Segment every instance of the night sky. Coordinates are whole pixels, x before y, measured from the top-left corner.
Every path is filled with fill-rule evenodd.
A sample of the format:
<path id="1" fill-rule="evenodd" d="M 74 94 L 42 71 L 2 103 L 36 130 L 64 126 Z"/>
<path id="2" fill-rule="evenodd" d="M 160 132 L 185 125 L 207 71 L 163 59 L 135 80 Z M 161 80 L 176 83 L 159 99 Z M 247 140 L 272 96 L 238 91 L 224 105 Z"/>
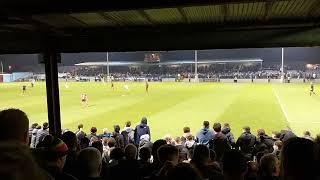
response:
<path id="1" fill-rule="evenodd" d="M 264 62 L 279 62 L 280 64 L 281 58 L 281 48 L 254 48 L 250 49 L 228 49 L 208 50 L 204 50 L 198 51 L 198 60 L 204 59 L 208 60 L 231 59 L 260 58 L 264 60 Z M 285 48 L 285 61 L 288 62 L 319 63 L 320 63 L 320 47 L 314 47 L 312 48 Z M 62 65 L 73 65 L 76 63 L 85 62 L 102 61 L 106 61 L 106 53 L 69 53 L 67 54 L 62 54 Z M 23 54 L 19 55 L 13 54 L 8 55 L 2 55 L 0 60 L 2 60 L 5 66 L 12 65 L 16 66 L 33 65 L 38 64 L 38 55 L 34 54 Z M 194 60 L 194 51 L 188 50 L 183 51 L 177 51 L 161 52 L 161 61 L 165 61 Z M 114 52 L 109 54 L 109 61 L 143 61 L 145 52 Z"/>

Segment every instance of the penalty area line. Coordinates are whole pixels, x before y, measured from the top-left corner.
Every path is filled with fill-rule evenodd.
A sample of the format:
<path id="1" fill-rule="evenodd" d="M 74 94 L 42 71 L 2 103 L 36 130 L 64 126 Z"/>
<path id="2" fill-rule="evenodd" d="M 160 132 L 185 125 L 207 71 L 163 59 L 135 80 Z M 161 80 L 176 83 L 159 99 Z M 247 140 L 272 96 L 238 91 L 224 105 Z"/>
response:
<path id="1" fill-rule="evenodd" d="M 291 122 L 290 120 L 289 120 L 287 112 L 286 112 L 284 107 L 283 104 L 282 104 L 277 92 L 276 91 L 273 86 L 272 89 L 273 93 L 277 100 L 278 105 L 280 106 L 281 110 L 285 117 L 288 124 L 289 126 Z"/>

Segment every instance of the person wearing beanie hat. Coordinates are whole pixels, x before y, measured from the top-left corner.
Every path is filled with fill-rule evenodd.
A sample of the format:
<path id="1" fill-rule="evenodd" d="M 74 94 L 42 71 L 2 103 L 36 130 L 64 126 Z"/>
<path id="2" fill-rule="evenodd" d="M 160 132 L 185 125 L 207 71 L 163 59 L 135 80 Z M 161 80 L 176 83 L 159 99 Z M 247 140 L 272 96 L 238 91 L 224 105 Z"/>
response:
<path id="1" fill-rule="evenodd" d="M 43 164 L 44 168 L 51 176 L 57 180 L 75 180 L 77 179 L 68 174 L 63 172 L 63 168 L 65 164 L 67 153 L 68 155 L 68 148 L 66 144 L 60 139 L 54 137 L 48 134 L 38 146 L 42 153 L 42 159 L 44 160 Z"/>

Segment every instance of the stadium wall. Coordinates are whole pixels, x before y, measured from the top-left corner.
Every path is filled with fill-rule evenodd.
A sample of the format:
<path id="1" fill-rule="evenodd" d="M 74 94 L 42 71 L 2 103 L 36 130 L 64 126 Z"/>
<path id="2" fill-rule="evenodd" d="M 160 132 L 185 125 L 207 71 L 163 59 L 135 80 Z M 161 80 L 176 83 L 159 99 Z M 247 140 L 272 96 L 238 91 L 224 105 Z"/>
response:
<path id="1" fill-rule="evenodd" d="M 3 82 L 4 83 L 16 81 L 20 79 L 24 79 L 28 78 L 34 74 L 30 72 L 14 72 L 16 73 L 8 74 L 0 74 L 0 82 Z"/>
<path id="2" fill-rule="evenodd" d="M 21 79 L 29 78 L 29 77 L 33 76 L 33 73 L 29 72 L 15 72 L 11 74 L 11 77 L 10 82 L 15 81 Z"/>

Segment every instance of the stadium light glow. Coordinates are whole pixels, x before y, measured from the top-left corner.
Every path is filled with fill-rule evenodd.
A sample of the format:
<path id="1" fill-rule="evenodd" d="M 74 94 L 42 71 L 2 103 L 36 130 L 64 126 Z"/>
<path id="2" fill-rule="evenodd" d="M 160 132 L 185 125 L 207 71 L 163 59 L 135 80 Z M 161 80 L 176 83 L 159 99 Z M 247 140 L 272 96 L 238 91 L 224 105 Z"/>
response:
<path id="1" fill-rule="evenodd" d="M 313 65 L 311 64 L 306 64 L 306 68 L 311 69 L 313 68 Z"/>

